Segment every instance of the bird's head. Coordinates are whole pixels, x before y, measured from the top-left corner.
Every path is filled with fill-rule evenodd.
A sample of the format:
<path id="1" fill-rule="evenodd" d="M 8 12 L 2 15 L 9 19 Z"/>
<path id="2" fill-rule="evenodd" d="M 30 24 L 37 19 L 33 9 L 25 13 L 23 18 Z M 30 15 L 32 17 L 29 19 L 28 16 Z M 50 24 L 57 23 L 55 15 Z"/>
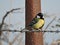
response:
<path id="1" fill-rule="evenodd" d="M 37 19 L 38 18 L 44 19 L 44 17 L 42 13 L 38 13 L 37 15 Z"/>

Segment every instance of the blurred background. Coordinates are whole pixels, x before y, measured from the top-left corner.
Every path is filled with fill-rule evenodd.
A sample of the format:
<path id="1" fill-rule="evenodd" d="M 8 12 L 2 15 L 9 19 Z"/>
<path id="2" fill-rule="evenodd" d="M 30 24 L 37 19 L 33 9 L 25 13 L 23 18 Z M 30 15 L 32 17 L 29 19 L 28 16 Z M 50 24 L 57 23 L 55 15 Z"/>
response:
<path id="1" fill-rule="evenodd" d="M 11 29 L 14 30 L 14 29 L 20 30 L 22 29 L 25 28 L 25 0 L 0 0 L 0 24 L 2 22 L 2 19 L 4 15 L 6 14 L 7 11 L 10 11 L 11 9 L 15 9 L 15 8 L 21 8 L 20 10 L 18 10 L 11 13 L 6 17 L 6 19 L 5 19 L 5 25 L 3 26 L 3 29 Z M 60 16 L 60 5 L 59 5 L 60 4 L 60 0 L 41 0 L 41 10 L 42 10 L 42 12 L 44 14 L 44 18 L 45 18 L 45 24 L 44 26 L 43 29 L 45 29 L 47 26 L 51 22 L 51 23 L 46 30 L 53 30 L 53 31 L 60 30 L 60 17 L 59 17 Z M 19 33 L 19 32 L 3 32 L 0 39 L 0 45 L 25 45 L 25 33 Z M 60 33 L 56 33 L 54 32 L 54 33 L 46 32 L 46 33 L 44 33 L 43 38 L 44 38 L 43 40 L 44 40 L 44 45 L 60 45 Z M 52 21 L 54 19 L 54 21 Z M 52 21 L 52 22 L 51 21 Z"/>

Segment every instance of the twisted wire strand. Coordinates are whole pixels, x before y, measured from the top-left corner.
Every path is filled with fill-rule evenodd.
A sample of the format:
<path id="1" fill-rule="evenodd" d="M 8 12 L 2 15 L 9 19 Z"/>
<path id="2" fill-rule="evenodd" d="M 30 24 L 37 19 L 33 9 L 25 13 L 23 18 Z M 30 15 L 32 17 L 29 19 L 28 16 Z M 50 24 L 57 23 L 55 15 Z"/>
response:
<path id="1" fill-rule="evenodd" d="M 5 32 L 5 31 L 14 32 L 22 32 L 20 33 L 25 32 L 48 32 L 53 33 L 54 32 L 59 33 L 60 31 L 58 30 L 55 31 L 51 30 L 46 31 L 48 30 L 40 30 L 42 29 L 36 30 L 29 30 L 25 29 L 19 30 L 12 30 L 8 29 L 6 30 L 0 30 L 0 31 Z"/>

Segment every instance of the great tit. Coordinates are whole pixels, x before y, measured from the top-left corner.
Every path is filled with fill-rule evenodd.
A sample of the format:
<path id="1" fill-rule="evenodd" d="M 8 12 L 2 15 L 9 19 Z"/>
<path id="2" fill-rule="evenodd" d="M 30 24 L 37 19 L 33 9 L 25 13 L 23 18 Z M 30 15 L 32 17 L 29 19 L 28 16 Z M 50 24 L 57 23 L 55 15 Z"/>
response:
<path id="1" fill-rule="evenodd" d="M 43 14 L 42 13 L 38 13 L 35 17 L 36 18 L 32 18 L 34 19 L 30 22 L 29 26 L 32 27 L 32 28 L 37 30 L 42 28 L 43 27 L 45 22 L 44 19 Z"/>

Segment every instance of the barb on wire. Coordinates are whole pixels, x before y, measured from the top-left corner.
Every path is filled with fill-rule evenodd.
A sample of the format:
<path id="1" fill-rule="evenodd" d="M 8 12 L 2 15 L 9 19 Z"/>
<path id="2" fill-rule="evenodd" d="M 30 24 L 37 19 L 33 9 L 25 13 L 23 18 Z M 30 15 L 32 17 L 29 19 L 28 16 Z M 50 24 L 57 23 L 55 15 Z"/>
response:
<path id="1" fill-rule="evenodd" d="M 6 32 L 4 31 L 15 32 L 22 32 L 20 33 L 27 32 L 48 32 L 53 33 L 54 32 L 59 33 L 60 31 L 58 30 L 54 31 L 52 30 L 48 31 L 50 30 L 46 31 L 48 30 L 40 30 L 42 29 L 36 30 L 27 30 L 27 29 L 19 31 L 20 30 L 11 30 L 7 29 L 9 30 L 0 30 L 1 31 Z"/>

